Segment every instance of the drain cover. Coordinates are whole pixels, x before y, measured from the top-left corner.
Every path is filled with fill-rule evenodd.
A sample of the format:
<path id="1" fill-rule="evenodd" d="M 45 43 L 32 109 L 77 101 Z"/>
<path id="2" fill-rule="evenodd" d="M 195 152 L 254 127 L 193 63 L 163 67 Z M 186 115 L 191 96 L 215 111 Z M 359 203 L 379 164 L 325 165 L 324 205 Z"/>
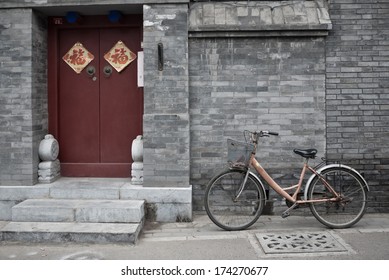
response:
<path id="1" fill-rule="evenodd" d="M 296 232 L 292 233 L 259 233 L 255 234 L 263 250 L 267 254 L 274 254 L 297 253 L 340 252 L 347 252 L 347 250 L 342 244 L 338 242 L 332 234 L 328 232 Z"/>

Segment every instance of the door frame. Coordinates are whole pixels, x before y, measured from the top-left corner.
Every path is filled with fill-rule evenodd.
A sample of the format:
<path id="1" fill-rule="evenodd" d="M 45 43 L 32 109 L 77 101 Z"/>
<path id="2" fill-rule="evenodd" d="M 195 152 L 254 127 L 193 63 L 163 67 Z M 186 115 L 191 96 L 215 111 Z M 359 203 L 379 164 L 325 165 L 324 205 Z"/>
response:
<path id="1" fill-rule="evenodd" d="M 110 22 L 107 16 L 83 16 L 82 21 L 77 23 L 68 24 L 65 17 L 48 17 L 48 44 L 47 48 L 48 66 L 48 82 L 47 80 L 48 88 L 48 132 L 58 139 L 59 135 L 59 82 L 58 78 L 59 72 L 59 64 L 62 56 L 59 52 L 59 34 L 62 29 L 105 28 L 111 28 L 134 27 L 140 28 L 140 42 L 143 41 L 143 15 L 124 15 L 120 22 L 116 23 Z M 143 87 L 138 88 L 139 92 L 143 97 Z M 143 111 L 143 99 L 142 100 L 142 113 Z M 139 125 L 143 128 L 143 122 Z M 128 173 L 130 175 L 130 169 Z M 142 122 L 142 117 L 140 121 Z"/>

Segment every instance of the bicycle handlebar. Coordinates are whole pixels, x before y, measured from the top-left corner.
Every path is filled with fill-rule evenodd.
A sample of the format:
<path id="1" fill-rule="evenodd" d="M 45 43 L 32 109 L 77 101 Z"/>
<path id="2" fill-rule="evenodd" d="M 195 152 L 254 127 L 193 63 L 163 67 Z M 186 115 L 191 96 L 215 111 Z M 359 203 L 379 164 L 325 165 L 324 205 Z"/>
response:
<path id="1" fill-rule="evenodd" d="M 272 136 L 277 136 L 280 134 L 278 132 L 264 131 L 259 132 L 262 133 L 263 136 L 274 135 Z"/>
<path id="2" fill-rule="evenodd" d="M 265 131 L 253 132 L 246 130 L 244 131 L 250 133 L 250 138 L 251 142 L 255 143 L 256 145 L 258 142 L 258 138 L 261 137 L 269 137 L 270 135 L 277 136 L 280 134 L 277 132 Z"/>

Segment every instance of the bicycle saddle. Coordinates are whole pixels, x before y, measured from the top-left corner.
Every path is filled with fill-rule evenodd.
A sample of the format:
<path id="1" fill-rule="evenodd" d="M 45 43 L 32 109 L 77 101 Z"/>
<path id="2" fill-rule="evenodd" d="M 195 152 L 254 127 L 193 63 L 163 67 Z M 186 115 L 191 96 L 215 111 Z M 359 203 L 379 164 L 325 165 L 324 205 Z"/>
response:
<path id="1" fill-rule="evenodd" d="M 310 158 L 314 159 L 316 155 L 317 151 L 316 149 L 294 149 L 294 153 L 295 153 L 305 158 Z"/>

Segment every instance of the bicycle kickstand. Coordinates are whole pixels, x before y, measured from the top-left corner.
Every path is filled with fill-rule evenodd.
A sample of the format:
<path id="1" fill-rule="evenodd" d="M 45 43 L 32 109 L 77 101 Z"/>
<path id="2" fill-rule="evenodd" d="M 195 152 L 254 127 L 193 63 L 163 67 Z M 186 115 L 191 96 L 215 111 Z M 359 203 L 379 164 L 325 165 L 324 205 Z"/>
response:
<path id="1" fill-rule="evenodd" d="M 294 203 L 294 204 L 282 213 L 281 216 L 282 218 L 286 218 L 290 216 L 290 211 L 294 209 L 297 205 L 297 203 Z"/>

